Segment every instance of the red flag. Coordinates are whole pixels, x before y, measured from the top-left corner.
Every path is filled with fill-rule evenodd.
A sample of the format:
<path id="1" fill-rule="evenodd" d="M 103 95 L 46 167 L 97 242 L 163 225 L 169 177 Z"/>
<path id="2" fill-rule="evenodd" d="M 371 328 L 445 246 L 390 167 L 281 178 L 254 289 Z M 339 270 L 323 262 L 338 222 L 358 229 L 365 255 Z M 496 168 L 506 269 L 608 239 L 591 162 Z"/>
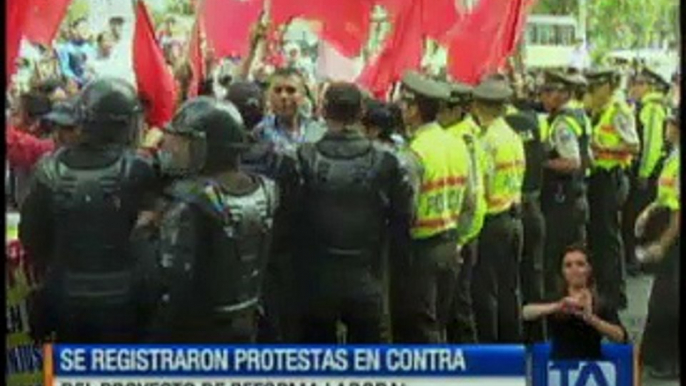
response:
<path id="1" fill-rule="evenodd" d="M 379 98 L 385 98 L 386 94 L 394 82 L 398 82 L 405 70 L 419 68 L 423 51 L 423 43 L 421 5 L 421 1 L 412 1 L 404 7 L 394 19 L 393 25 L 394 29 L 377 59 L 365 68 L 357 81 Z"/>
<path id="2" fill-rule="evenodd" d="M 166 63 L 161 49 L 156 43 L 154 28 L 144 2 L 136 0 L 136 21 L 134 29 L 133 52 L 133 66 L 139 93 L 149 104 L 146 108 L 146 120 L 151 126 L 162 127 L 173 117 L 177 91 L 174 77 Z"/>
<path id="3" fill-rule="evenodd" d="M 27 9 L 30 9 L 30 0 L 6 0 L 5 8 L 6 10 L 6 42 L 7 46 L 6 69 L 6 87 L 10 80 L 16 69 L 16 61 L 19 53 L 21 41 L 23 36 L 26 19 L 28 14 Z"/>
<path id="4" fill-rule="evenodd" d="M 439 41 L 443 39 L 447 32 L 462 20 L 462 12 L 457 7 L 455 0 L 422 0 L 422 21 L 423 31 L 426 36 Z"/>
<path id="5" fill-rule="evenodd" d="M 299 17 L 312 20 L 320 21 L 322 25 L 321 37 L 336 48 L 340 52 L 349 57 L 354 57 L 359 55 L 369 36 L 370 20 L 373 4 L 370 0 L 350 0 L 325 2 L 321 1 L 315 2 L 308 0 L 272 0 L 270 9 L 272 21 L 277 24 L 283 24 L 294 18 Z"/>
<path id="6" fill-rule="evenodd" d="M 213 49 L 216 57 L 221 58 L 228 56 L 244 56 L 248 53 L 250 40 L 250 27 L 258 21 L 263 8 L 263 0 L 203 0 L 201 13 L 204 24 L 204 29 L 208 43 Z"/>
<path id="7" fill-rule="evenodd" d="M 536 0 L 514 0 L 510 1 L 494 0 L 481 0 L 465 22 L 451 38 L 448 59 L 448 70 L 454 79 L 469 84 L 477 84 L 483 76 L 496 71 L 512 53 L 520 37 L 525 24 L 527 14 Z"/>
<path id="8" fill-rule="evenodd" d="M 202 49 L 201 31 L 202 25 L 201 15 L 198 12 L 189 43 L 189 54 L 188 54 L 192 75 L 187 96 L 189 99 L 197 96 L 199 91 L 199 87 L 202 81 L 205 77 L 204 59 Z"/>
<path id="9" fill-rule="evenodd" d="M 26 26 L 25 37 L 31 42 L 48 46 L 52 43 L 67 12 L 71 0 L 31 0 L 30 6 L 24 5 L 30 9 L 30 15 Z"/>

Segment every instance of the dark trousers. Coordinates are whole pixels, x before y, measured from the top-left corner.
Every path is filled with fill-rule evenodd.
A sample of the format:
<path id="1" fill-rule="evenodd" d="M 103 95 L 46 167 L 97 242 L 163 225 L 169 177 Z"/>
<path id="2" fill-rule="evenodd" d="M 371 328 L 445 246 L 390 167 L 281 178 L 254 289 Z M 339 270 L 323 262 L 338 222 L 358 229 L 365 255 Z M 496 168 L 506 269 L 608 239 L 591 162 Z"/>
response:
<path id="1" fill-rule="evenodd" d="M 461 251 L 462 263 L 458 276 L 447 329 L 447 342 L 457 344 L 469 344 L 477 342 L 476 329 L 473 310 L 473 305 L 471 293 L 471 287 L 473 267 L 477 260 L 478 244 L 477 240 L 474 240 L 463 246 Z"/>
<path id="2" fill-rule="evenodd" d="M 243 310 L 225 314 L 217 314 L 194 312 L 184 321 L 160 332 L 150 340 L 155 343 L 174 343 L 185 344 L 194 343 L 217 344 L 252 344 L 256 342 L 258 317 L 258 311 L 255 306 Z"/>
<path id="3" fill-rule="evenodd" d="M 302 272 L 307 274 L 299 277 L 299 296 L 301 303 L 299 343 L 333 344 L 339 343 L 339 323 L 343 324 L 346 332 L 344 342 L 354 344 L 378 344 L 382 341 L 383 319 L 383 307 L 382 280 L 371 268 L 339 260 L 318 262 L 302 268 Z"/>
<path id="4" fill-rule="evenodd" d="M 644 365 L 654 367 L 667 365 L 672 366 L 678 366 L 680 362 L 679 341 L 680 263 L 680 251 L 679 242 L 676 242 L 667 253 L 663 260 L 659 262 L 651 291 L 648 309 L 648 316 L 642 343 L 641 354 Z"/>
<path id="5" fill-rule="evenodd" d="M 393 339 L 394 343 L 442 343 L 446 341 L 446 330 L 450 317 L 450 313 L 461 264 L 457 249 L 457 235 L 453 232 L 446 233 L 426 240 L 416 240 L 412 242 L 410 259 L 408 267 L 402 275 L 404 282 L 392 284 L 394 289 L 392 308 L 393 321 L 392 319 Z M 402 278 L 396 277 L 392 280 L 398 280 Z"/>
<path id="6" fill-rule="evenodd" d="M 487 216 L 479 238 L 478 259 L 474 268 L 472 284 L 472 293 L 477 330 L 477 334 L 479 343 L 520 343 L 522 334 L 520 293 L 519 282 L 519 266 L 521 258 L 522 230 L 521 219 L 508 212 L 496 215 Z"/>
<path id="7" fill-rule="evenodd" d="M 625 205 L 622 212 L 622 238 L 624 245 L 624 252 L 625 264 L 627 268 L 635 268 L 639 265 L 635 257 L 636 239 L 634 230 L 637 218 L 641 211 L 645 208 L 655 199 L 657 188 L 657 178 L 650 178 L 647 182 L 646 187 L 642 189 L 638 185 L 636 174 L 632 172 L 629 176 L 630 186 L 629 194 Z"/>
<path id="8" fill-rule="evenodd" d="M 561 284 L 562 260 L 565 249 L 573 244 L 586 242 L 586 219 L 588 215 L 588 204 L 584 195 L 576 198 L 568 197 L 542 197 L 542 211 L 545 218 L 546 228 L 545 232 L 546 236 L 544 252 L 544 277 L 545 295 L 549 297 L 559 293 Z"/>
<path id="9" fill-rule="evenodd" d="M 522 207 L 523 240 L 522 255 L 520 266 L 522 298 L 523 304 L 538 302 L 542 300 L 544 295 L 544 244 L 546 235 L 545 224 L 545 220 L 537 200 L 525 201 Z M 545 335 L 544 321 L 540 321 L 524 322 L 524 341 L 530 343 L 545 341 Z"/>
<path id="10" fill-rule="evenodd" d="M 296 291 L 294 281 L 293 267 L 290 263 L 289 256 L 284 255 L 273 258 L 278 261 L 269 265 L 265 272 L 258 326 L 257 343 L 296 343 L 298 339 L 298 330 L 299 320 Z"/>
<path id="11" fill-rule="evenodd" d="M 628 196 L 629 183 L 622 169 L 616 168 L 610 171 L 604 170 L 596 170 L 590 177 L 588 188 L 588 195 L 590 211 L 590 220 L 588 226 L 588 239 L 591 252 L 591 262 L 593 266 L 599 294 L 605 298 L 620 310 L 626 307 L 625 282 L 624 272 L 623 245 L 620 229 L 620 212 Z"/>
<path id="12" fill-rule="evenodd" d="M 135 343 L 141 341 L 141 326 L 137 324 L 134 310 L 129 307 L 69 307 L 71 308 L 58 310 L 56 334 L 56 340 L 61 343 L 90 343 L 94 344 L 115 343 Z"/>

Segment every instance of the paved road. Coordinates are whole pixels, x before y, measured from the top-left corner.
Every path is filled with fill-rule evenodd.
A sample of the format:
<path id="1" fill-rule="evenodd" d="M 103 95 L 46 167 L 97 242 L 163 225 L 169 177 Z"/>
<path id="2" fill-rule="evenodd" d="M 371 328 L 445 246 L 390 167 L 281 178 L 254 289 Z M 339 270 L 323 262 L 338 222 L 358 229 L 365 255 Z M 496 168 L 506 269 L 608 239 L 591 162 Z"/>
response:
<path id="1" fill-rule="evenodd" d="M 629 303 L 628 309 L 621 313 L 620 316 L 624 325 L 627 329 L 631 339 L 636 344 L 640 343 L 641 336 L 646 319 L 648 302 L 652 281 L 652 277 L 648 276 L 642 276 L 640 277 L 627 279 L 627 292 Z M 661 381 L 650 378 L 644 373 L 643 386 L 675 386 L 679 385 L 679 381 Z"/>

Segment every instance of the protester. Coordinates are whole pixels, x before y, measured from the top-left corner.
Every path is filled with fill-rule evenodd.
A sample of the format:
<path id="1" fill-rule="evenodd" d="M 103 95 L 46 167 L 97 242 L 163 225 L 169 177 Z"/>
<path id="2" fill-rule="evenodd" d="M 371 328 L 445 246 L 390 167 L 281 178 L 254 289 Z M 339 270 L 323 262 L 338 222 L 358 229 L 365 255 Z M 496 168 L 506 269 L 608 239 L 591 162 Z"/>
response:
<path id="1" fill-rule="evenodd" d="M 297 145 L 306 142 L 315 142 L 323 136 L 325 129 L 322 124 L 303 115 L 303 107 L 306 103 L 307 95 L 305 80 L 299 72 L 293 69 L 285 68 L 276 71 L 271 77 L 268 93 L 268 102 L 271 114 L 267 115 L 264 120 L 256 129 L 257 135 L 264 141 L 271 142 L 276 149 L 294 151 Z"/>

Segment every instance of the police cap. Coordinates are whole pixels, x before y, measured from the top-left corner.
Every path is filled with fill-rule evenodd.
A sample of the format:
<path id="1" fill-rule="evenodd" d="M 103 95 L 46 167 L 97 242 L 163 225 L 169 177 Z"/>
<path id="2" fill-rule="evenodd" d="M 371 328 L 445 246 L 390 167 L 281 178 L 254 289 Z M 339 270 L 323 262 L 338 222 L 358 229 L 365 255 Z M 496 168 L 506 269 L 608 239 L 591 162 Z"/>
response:
<path id="1" fill-rule="evenodd" d="M 585 74 L 589 84 L 598 84 L 611 83 L 615 82 L 619 80 L 619 73 L 611 69 L 595 69 L 591 70 Z"/>
<path id="2" fill-rule="evenodd" d="M 402 85 L 405 90 L 416 95 L 431 99 L 445 100 L 449 97 L 448 89 L 442 84 L 415 71 L 407 71 L 402 79 Z"/>
<path id="3" fill-rule="evenodd" d="M 469 85 L 457 82 L 440 82 L 445 88 L 446 97 L 445 100 L 450 103 L 462 103 L 468 101 L 472 97 L 473 88 Z"/>
<path id="4" fill-rule="evenodd" d="M 653 84 L 665 87 L 669 87 L 669 80 L 664 76 L 656 70 L 649 67 L 645 67 L 641 70 L 640 75 L 641 75 L 649 80 Z"/>
<path id="5" fill-rule="evenodd" d="M 490 78 L 481 82 L 473 91 L 473 95 L 474 99 L 489 102 L 505 102 L 513 95 L 513 91 L 505 81 Z"/>
<path id="6" fill-rule="evenodd" d="M 573 86 L 573 82 L 569 78 L 567 75 L 560 72 L 554 71 L 548 71 L 544 73 L 544 81 L 542 87 L 542 91 L 546 91 L 561 90 L 567 89 Z"/>

